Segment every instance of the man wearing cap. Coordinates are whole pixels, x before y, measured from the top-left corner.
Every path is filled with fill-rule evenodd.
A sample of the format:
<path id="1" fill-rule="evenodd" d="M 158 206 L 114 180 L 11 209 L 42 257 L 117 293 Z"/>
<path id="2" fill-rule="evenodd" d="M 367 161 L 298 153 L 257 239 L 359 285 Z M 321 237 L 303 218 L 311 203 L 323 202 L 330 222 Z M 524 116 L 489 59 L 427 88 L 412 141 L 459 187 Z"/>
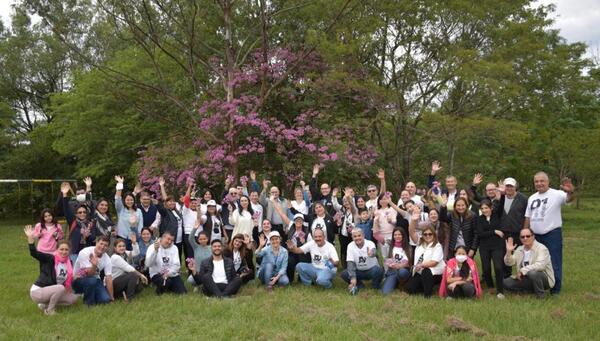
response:
<path id="1" fill-rule="evenodd" d="M 214 296 L 218 298 L 229 297 L 235 295 L 240 289 L 242 282 L 235 270 L 233 260 L 229 258 L 223 257 L 222 250 L 222 242 L 218 239 L 214 239 L 211 243 L 212 256 L 203 261 L 200 268 L 200 274 L 203 286 L 203 293 L 208 296 Z"/>
<path id="2" fill-rule="evenodd" d="M 363 280 L 371 280 L 373 289 L 379 289 L 384 273 L 383 269 L 379 265 L 376 253 L 376 246 L 372 241 L 364 239 L 364 233 L 359 227 L 352 230 L 353 241 L 348 245 L 347 258 L 347 269 L 342 272 L 341 276 L 343 280 L 349 284 L 349 289 L 354 295 L 363 285 Z"/>
<path id="3" fill-rule="evenodd" d="M 269 233 L 268 238 L 270 241 L 270 246 L 266 246 L 266 239 L 263 235 L 259 239 L 259 247 L 256 251 L 256 256 L 263 258 L 258 273 L 258 277 L 261 282 L 267 286 L 268 290 L 272 290 L 276 283 L 280 286 L 285 286 L 289 284 L 289 280 L 287 276 L 288 252 L 285 248 L 281 247 L 281 237 L 278 231 L 273 231 Z"/>
<path id="4" fill-rule="evenodd" d="M 290 239 L 287 244 L 289 252 L 300 254 L 310 253 L 311 257 L 312 263 L 301 263 L 297 264 L 296 269 L 303 284 L 309 286 L 314 282 L 321 287 L 328 289 L 333 286 L 333 280 L 335 276 L 339 259 L 335 247 L 325 239 L 325 231 L 316 228 L 313 232 L 313 240 L 299 247 L 295 246 Z"/>
<path id="5" fill-rule="evenodd" d="M 537 241 L 546 246 L 549 251 L 550 255 L 555 279 L 555 283 L 551 290 L 552 294 L 556 294 L 560 293 L 562 278 L 562 249 L 563 245 L 562 230 L 562 222 L 561 209 L 562 205 L 569 203 L 575 199 L 574 187 L 570 179 L 567 178 L 563 179 L 560 190 L 553 189 L 549 187 L 549 176 L 544 172 L 537 172 L 534 177 L 534 184 L 537 191 L 529 197 L 525 216 L 525 221 L 524 226 L 531 229 L 534 233 Z"/>

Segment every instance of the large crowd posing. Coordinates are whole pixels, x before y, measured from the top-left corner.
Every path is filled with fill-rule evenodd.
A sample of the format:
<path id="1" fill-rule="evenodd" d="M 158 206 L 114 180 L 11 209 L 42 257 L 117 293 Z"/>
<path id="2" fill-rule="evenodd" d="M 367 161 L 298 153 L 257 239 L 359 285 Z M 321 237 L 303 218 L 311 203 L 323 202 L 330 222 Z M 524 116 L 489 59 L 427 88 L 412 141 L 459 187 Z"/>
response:
<path id="1" fill-rule="evenodd" d="M 424 189 L 418 190 L 413 182 L 408 182 L 395 203 L 392 193 L 386 191 L 385 173 L 381 169 L 377 174 L 380 186 L 368 185 L 365 195 L 358 195 L 352 187 L 334 188 L 318 179 L 320 167 L 315 164 L 309 185 L 300 180 L 290 199 L 282 197 L 279 188 L 266 179 L 259 185 L 256 172 L 241 177 L 237 183 L 229 176 L 225 181 L 225 191 L 218 198 L 210 190 L 198 191 L 193 180 L 188 180 L 185 195 L 178 198 L 168 194 L 164 179 L 159 179 L 160 192 L 154 195 L 137 183 L 132 192 L 124 193 L 124 177 L 115 176 L 114 217 L 108 200 L 92 197 L 92 179 L 84 178 L 85 187 L 72 189 L 69 183 L 63 183 L 56 209 L 42 210 L 39 224 L 24 227 L 31 256 L 39 262 L 39 277 L 30 288 L 30 296 L 47 315 L 55 314 L 57 305 L 73 305 L 82 296 L 86 305 L 105 304 L 118 299 L 129 301 L 151 285 L 159 296 L 164 293 L 186 294 L 189 286 L 205 295 L 221 298 L 233 296 L 251 280 L 259 281 L 269 291 L 290 285 L 297 278 L 304 285 L 332 289 L 338 270 L 353 296 L 368 283 L 385 296 L 397 290 L 432 297 L 436 288 L 439 296 L 448 299 L 481 297 L 483 283 L 491 295 L 504 300 L 506 291 L 531 293 L 540 298 L 560 293 L 562 278 L 562 227 L 561 206 L 574 199 L 574 186 L 567 178 L 559 190 L 551 188 L 548 175 L 541 171 L 534 175 L 535 193 L 528 198 L 518 190 L 514 177 L 487 183 L 482 194 L 478 192 L 484 176 L 476 173 L 469 188 L 459 188 L 456 176 L 446 176 L 444 187 L 435 177 L 442 167 L 434 160 Z M 64 229 L 57 221 L 57 216 L 65 216 L 68 226 Z M 482 278 L 473 257 L 480 256 Z"/>

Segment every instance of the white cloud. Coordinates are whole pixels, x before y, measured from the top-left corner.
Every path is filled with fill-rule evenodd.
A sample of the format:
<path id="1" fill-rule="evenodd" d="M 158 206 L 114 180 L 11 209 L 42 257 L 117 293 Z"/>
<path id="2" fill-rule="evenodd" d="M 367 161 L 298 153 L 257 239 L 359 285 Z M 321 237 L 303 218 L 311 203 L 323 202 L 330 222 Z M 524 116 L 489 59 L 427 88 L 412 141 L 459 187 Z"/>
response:
<path id="1" fill-rule="evenodd" d="M 555 21 L 553 25 L 554 28 L 560 29 L 560 34 L 569 42 L 584 42 L 592 48 L 600 46 L 600 0 L 538 0 L 537 3 L 546 5 L 553 4 L 556 6 L 556 10 L 552 17 Z"/>

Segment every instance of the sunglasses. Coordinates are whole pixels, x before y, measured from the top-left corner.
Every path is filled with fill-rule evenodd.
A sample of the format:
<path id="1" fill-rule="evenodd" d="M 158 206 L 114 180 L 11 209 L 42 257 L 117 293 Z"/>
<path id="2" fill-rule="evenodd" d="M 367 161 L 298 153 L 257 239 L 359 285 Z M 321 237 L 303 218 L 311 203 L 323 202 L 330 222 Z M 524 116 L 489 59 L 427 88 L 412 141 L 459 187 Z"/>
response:
<path id="1" fill-rule="evenodd" d="M 519 237 L 522 239 L 527 239 L 532 237 L 532 235 L 523 235 Z"/>
<path id="2" fill-rule="evenodd" d="M 421 235 L 426 236 L 433 236 L 433 233 L 424 233 Z"/>
<path id="3" fill-rule="evenodd" d="M 88 212 L 84 211 L 78 211 L 77 214 L 85 214 Z"/>
<path id="4" fill-rule="evenodd" d="M 366 192 L 376 192 L 376 190 L 372 189 L 370 189 Z"/>

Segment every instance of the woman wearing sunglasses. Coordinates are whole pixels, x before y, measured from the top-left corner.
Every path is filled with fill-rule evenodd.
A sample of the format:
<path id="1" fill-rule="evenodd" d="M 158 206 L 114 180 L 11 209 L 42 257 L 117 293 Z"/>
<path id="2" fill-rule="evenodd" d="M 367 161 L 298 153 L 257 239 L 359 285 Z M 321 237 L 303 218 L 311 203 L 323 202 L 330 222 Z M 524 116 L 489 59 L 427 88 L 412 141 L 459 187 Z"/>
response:
<path id="1" fill-rule="evenodd" d="M 86 206 L 81 204 L 75 207 L 75 215 L 70 208 L 68 194 L 71 189 L 70 185 L 67 183 L 62 183 L 61 188 L 64 212 L 67 222 L 70 228 L 69 241 L 71 246 L 70 251 L 71 251 L 70 258 L 73 263 L 76 261 L 79 251 L 86 247 L 94 245 L 96 236 L 95 220 L 90 218 L 90 215 Z"/>
<path id="2" fill-rule="evenodd" d="M 409 226 L 409 232 L 411 240 L 417 244 L 414 255 L 414 264 L 412 268 L 412 274 L 405 287 L 409 294 L 417 294 L 422 292 L 426 298 L 432 296 L 434 284 L 440 284 L 445 267 L 443 247 L 438 241 L 435 230 L 432 226 L 428 226 L 423 229 L 420 239 L 415 231 L 420 217 L 420 212 L 413 212 Z"/>
<path id="3" fill-rule="evenodd" d="M 535 236 L 532 230 L 528 228 L 525 228 L 520 231 L 520 240 L 522 245 L 515 249 L 515 245 L 512 239 L 506 240 L 506 252 L 504 261 L 507 266 L 512 266 L 516 265 L 516 274 L 511 277 L 504 279 L 503 283 L 506 290 L 513 291 L 535 293 L 538 298 L 545 298 L 546 294 L 546 290 L 553 288 L 555 281 L 549 250 L 542 244 L 535 240 Z"/>

